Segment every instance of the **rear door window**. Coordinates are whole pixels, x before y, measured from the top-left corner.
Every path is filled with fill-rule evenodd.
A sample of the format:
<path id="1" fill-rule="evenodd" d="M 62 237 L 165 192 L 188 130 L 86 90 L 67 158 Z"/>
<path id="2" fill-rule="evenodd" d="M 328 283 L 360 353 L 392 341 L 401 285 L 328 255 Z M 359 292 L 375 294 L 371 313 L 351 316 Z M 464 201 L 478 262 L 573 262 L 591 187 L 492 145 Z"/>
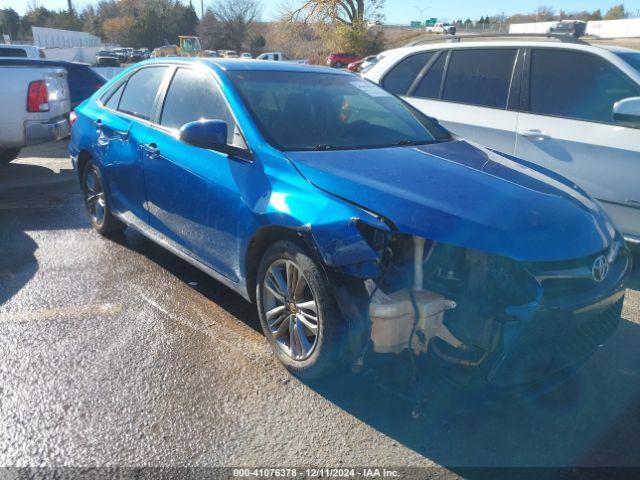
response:
<path id="1" fill-rule="evenodd" d="M 517 51 L 516 49 L 460 49 L 452 51 L 446 75 L 442 99 L 455 102 L 502 109 L 506 108 L 512 74 Z"/>
<path id="2" fill-rule="evenodd" d="M 439 98 L 442 79 L 447 57 L 447 53 L 445 50 L 429 69 L 413 92 L 412 96 L 424 98 Z"/>
<path id="3" fill-rule="evenodd" d="M 150 120 L 152 115 L 155 98 L 159 87 L 167 71 L 168 67 L 148 67 L 140 70 L 132 75 L 126 84 L 120 100 L 118 110 L 140 118 L 146 120 Z"/>
<path id="4" fill-rule="evenodd" d="M 606 60 L 592 54 L 554 49 L 533 49 L 531 58 L 530 107 L 531 113 L 557 116 L 597 122 L 613 123 L 612 112 L 613 104 L 619 100 L 640 95 L 640 87 Z"/>
<path id="5" fill-rule="evenodd" d="M 409 56 L 402 60 L 391 69 L 383 79 L 382 86 L 388 91 L 397 95 L 405 95 L 426 63 L 431 59 L 436 52 L 424 52 Z"/>
<path id="6" fill-rule="evenodd" d="M 176 72 L 169 87 L 163 107 L 160 124 L 168 128 L 178 129 L 186 123 L 203 119 L 218 119 L 226 121 L 228 126 L 228 140 L 231 144 L 234 123 L 228 109 L 225 101 L 212 78 L 205 74 L 191 69 L 179 68 Z"/>
<path id="7" fill-rule="evenodd" d="M 27 53 L 24 49 L 12 48 L 0 47 L 0 57 L 26 58 L 27 57 Z"/>

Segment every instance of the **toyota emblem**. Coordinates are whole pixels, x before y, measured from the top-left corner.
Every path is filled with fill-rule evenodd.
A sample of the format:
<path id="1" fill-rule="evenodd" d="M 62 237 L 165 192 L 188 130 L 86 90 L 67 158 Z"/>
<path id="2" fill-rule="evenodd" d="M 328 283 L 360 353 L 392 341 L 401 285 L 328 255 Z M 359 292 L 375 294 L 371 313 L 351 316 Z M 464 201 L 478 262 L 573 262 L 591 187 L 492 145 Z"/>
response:
<path id="1" fill-rule="evenodd" d="M 601 282 L 606 276 L 608 272 L 609 266 L 608 262 L 605 256 L 601 255 L 602 256 L 597 257 L 594 262 L 592 268 L 592 275 L 595 282 Z"/>

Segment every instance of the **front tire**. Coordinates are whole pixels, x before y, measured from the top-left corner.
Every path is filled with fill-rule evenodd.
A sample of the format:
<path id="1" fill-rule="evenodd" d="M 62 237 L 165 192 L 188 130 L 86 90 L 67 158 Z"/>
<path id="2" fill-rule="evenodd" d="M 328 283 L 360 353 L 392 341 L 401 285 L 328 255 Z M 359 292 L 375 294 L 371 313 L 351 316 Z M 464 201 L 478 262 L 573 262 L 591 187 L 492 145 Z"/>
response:
<path id="1" fill-rule="evenodd" d="M 92 228 L 102 235 L 108 235 L 112 233 L 123 229 L 124 225 L 120 222 L 112 215 L 110 203 L 104 178 L 96 163 L 91 159 L 85 167 L 82 173 L 82 187 L 84 195 L 85 204 L 90 220 Z"/>
<path id="2" fill-rule="evenodd" d="M 326 375 L 343 362 L 347 343 L 347 327 L 340 314 L 325 274 L 312 258 L 298 245 L 289 241 L 280 241 L 271 246 L 264 255 L 259 266 L 256 285 L 256 298 L 259 317 L 265 335 L 275 354 L 291 373 L 306 379 L 318 378 Z"/>
<path id="3" fill-rule="evenodd" d="M 336 63 L 335 61 L 335 65 L 334 63 L 335 68 L 341 68 L 343 65 L 341 61 L 337 61 Z"/>
<path id="4" fill-rule="evenodd" d="M 19 154 L 21 149 L 19 148 L 12 148 L 8 149 L 0 150 L 0 165 L 7 164 L 16 158 Z"/>

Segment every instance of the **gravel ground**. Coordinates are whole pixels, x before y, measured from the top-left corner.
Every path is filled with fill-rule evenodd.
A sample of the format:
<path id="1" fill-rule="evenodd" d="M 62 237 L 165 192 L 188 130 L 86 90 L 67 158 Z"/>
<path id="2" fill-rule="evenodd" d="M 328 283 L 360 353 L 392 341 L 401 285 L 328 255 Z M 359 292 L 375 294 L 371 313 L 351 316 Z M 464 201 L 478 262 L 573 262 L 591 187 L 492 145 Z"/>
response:
<path id="1" fill-rule="evenodd" d="M 63 144 L 49 144 L 25 149 L 19 160 L 0 168 L 0 420 L 0 465 L 9 466 L 408 466 L 443 466 L 454 472 L 469 466 L 640 466 L 640 277 L 637 271 L 629 286 L 621 326 L 609 343 L 591 358 L 575 379 L 540 400 L 496 400 L 459 408 L 455 393 L 443 389 L 429 399 L 424 418 L 413 420 L 409 403 L 389 392 L 388 382 L 369 375 L 355 376 L 343 371 L 326 383 L 304 384 L 279 367 L 262 336 L 254 308 L 234 293 L 130 230 L 110 241 L 89 230 L 78 186 Z"/>

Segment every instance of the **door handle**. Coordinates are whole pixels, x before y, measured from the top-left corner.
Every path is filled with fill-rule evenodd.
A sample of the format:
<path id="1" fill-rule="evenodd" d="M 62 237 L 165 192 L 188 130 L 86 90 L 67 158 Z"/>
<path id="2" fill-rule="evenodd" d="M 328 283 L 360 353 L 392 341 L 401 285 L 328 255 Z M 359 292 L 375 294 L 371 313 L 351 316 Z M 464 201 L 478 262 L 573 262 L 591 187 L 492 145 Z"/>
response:
<path id="1" fill-rule="evenodd" d="M 129 137 L 129 131 L 115 130 L 112 131 L 114 137 L 116 137 L 123 141 L 128 141 Z"/>
<path id="2" fill-rule="evenodd" d="M 158 158 L 160 154 L 160 150 L 155 143 L 149 143 L 151 144 L 143 145 L 142 148 L 148 158 L 153 159 Z"/>
<path id="3" fill-rule="evenodd" d="M 97 132 L 100 133 L 103 127 L 103 124 L 101 119 L 98 119 L 93 122 Z"/>
<path id="4" fill-rule="evenodd" d="M 540 140 L 550 139 L 552 137 L 551 136 L 544 132 L 538 129 L 530 129 L 523 131 L 519 132 L 520 135 L 524 137 L 529 139 Z"/>

